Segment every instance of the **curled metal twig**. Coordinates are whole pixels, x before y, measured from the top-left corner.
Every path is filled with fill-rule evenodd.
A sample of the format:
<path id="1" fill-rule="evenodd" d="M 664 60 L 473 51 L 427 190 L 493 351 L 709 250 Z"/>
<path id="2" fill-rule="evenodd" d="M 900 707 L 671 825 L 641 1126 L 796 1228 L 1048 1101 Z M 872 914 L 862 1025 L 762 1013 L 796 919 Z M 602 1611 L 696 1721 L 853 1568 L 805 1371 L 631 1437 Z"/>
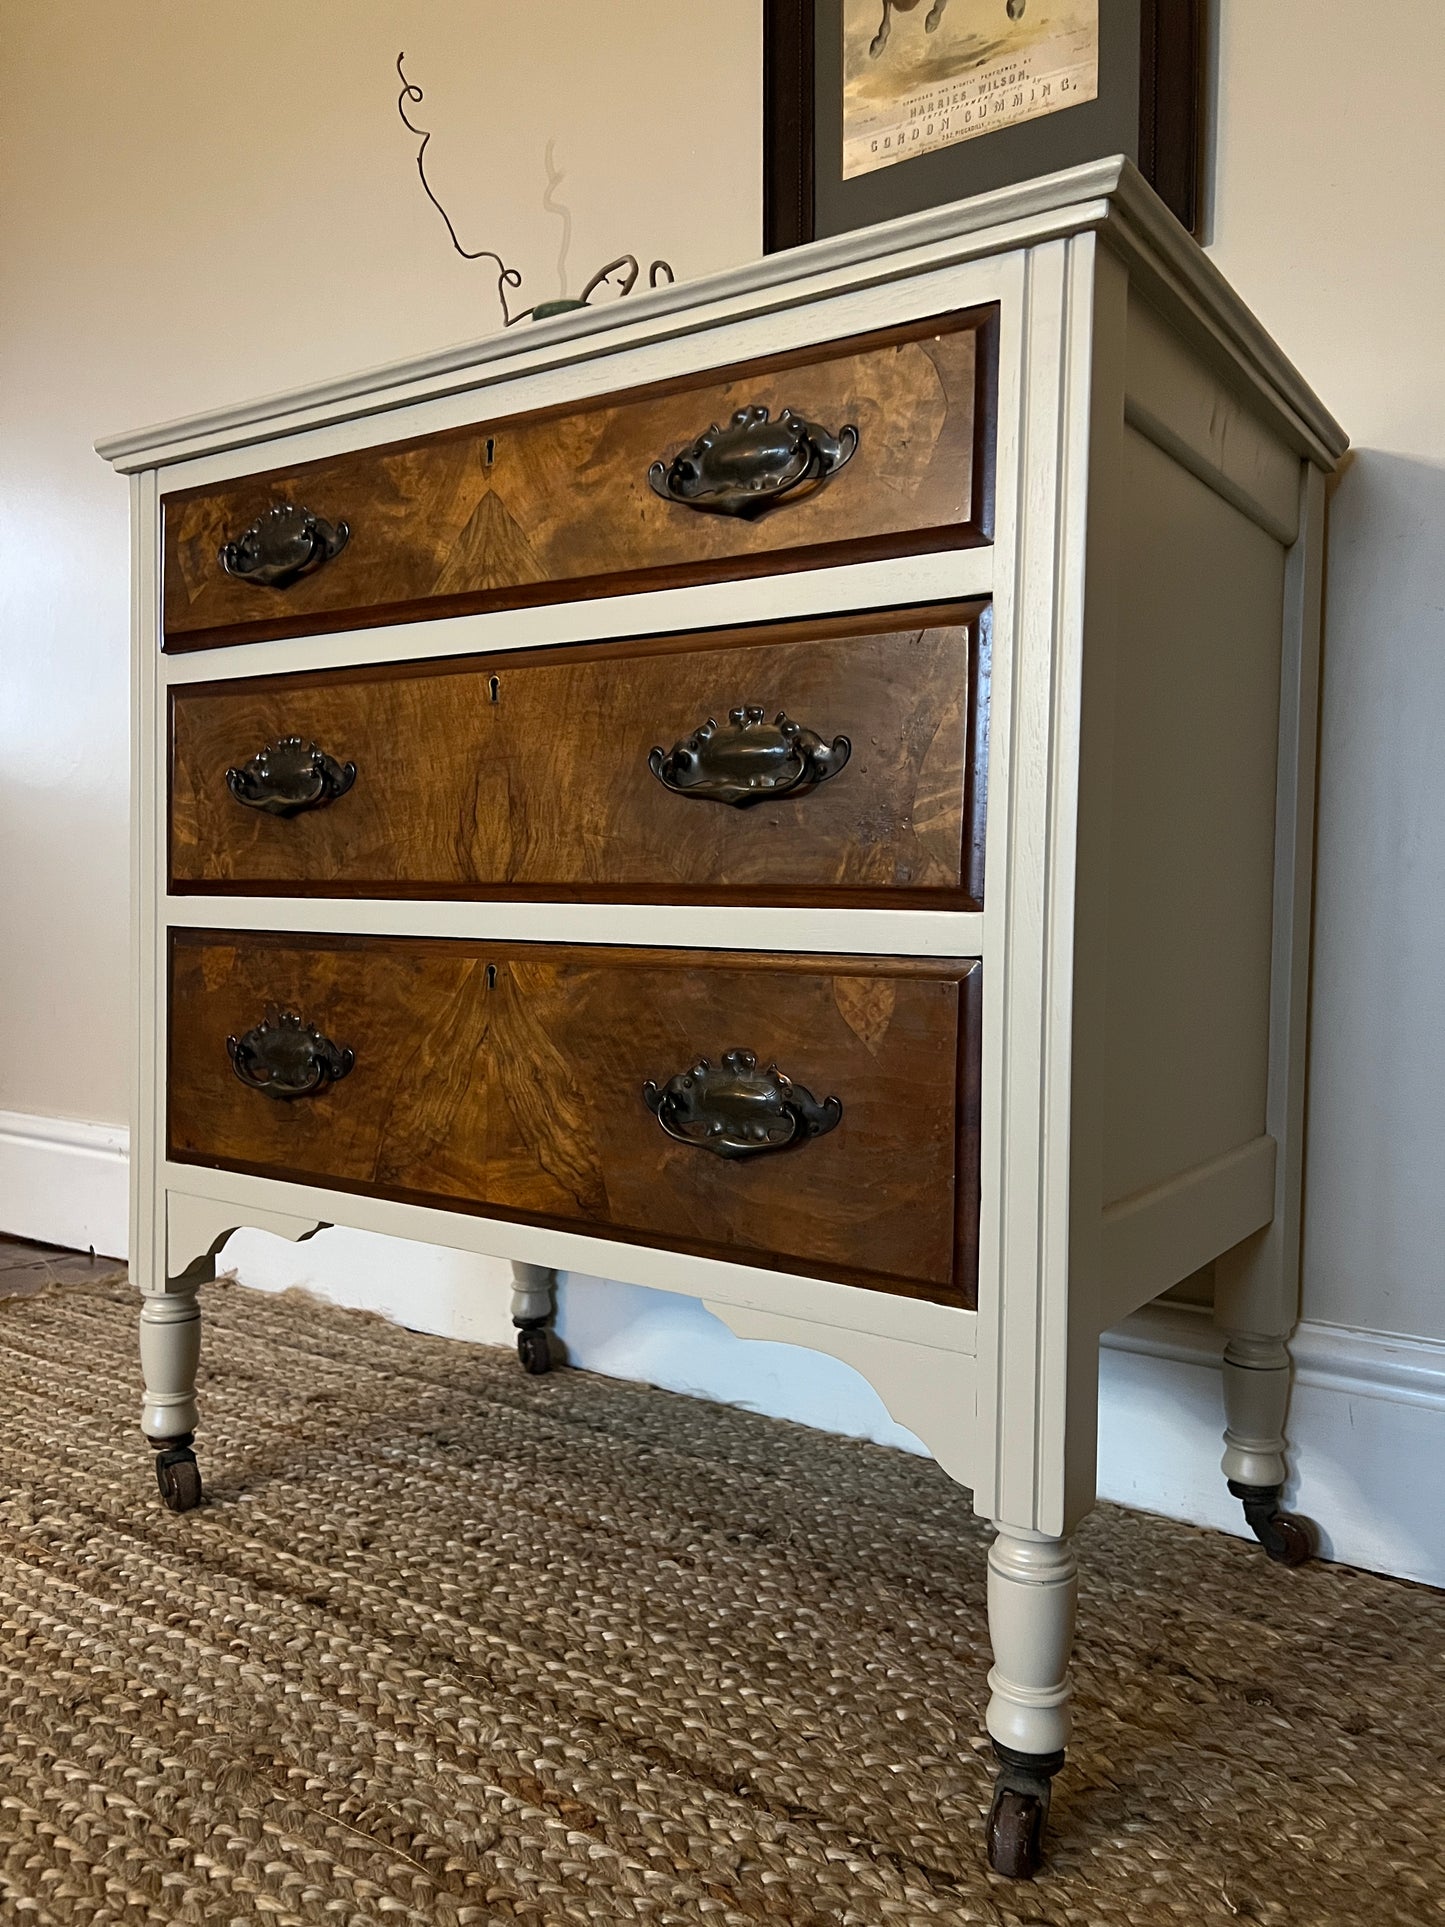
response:
<path id="1" fill-rule="evenodd" d="M 498 270 L 498 293 L 506 326 L 524 317 L 511 315 L 506 290 L 521 288 L 522 277 L 519 271 L 506 265 L 500 256 L 491 250 L 469 251 L 462 246 L 451 218 L 433 190 L 427 176 L 425 158 L 433 133 L 418 127 L 407 114 L 406 103 L 410 101 L 420 104 L 424 98 L 424 90 L 409 81 L 404 72 L 404 52 L 399 52 L 396 67 L 402 86 L 398 99 L 398 111 L 403 124 L 421 139 L 416 158 L 417 172 L 426 196 L 441 216 L 455 250 L 462 258 L 470 260 L 486 259 L 494 262 Z"/>
<path id="2" fill-rule="evenodd" d="M 587 281 L 579 298 L 534 304 L 513 314 L 508 295 L 523 286 L 523 276 L 492 249 L 467 250 L 462 244 L 453 221 L 431 185 L 426 168 L 426 157 L 433 131 L 421 127 L 408 115 L 407 103 L 421 104 L 425 93 L 405 75 L 403 51 L 397 57 L 396 70 L 402 86 L 397 101 L 399 116 L 404 126 L 420 140 L 415 163 L 423 191 L 444 222 L 454 250 L 465 260 L 486 260 L 497 267 L 497 290 L 505 327 L 530 318 L 537 309 L 547 314 L 590 304 L 592 296 L 619 276 L 617 291 L 619 298 L 631 292 L 641 274 L 638 258 L 630 252 L 603 266 Z M 652 288 L 673 283 L 676 277 L 670 263 L 656 258 L 648 268 L 648 286 Z M 548 182 L 548 194 L 561 176 L 553 174 Z"/>

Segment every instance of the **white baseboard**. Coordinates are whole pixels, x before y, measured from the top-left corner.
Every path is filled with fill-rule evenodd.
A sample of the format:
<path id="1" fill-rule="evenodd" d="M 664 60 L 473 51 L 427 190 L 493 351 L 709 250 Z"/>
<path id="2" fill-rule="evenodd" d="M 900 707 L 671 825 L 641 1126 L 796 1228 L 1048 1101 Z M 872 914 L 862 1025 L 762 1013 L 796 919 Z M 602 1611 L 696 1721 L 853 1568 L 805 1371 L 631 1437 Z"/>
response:
<path id="1" fill-rule="evenodd" d="M 83 1250 L 92 1248 L 104 1257 L 125 1257 L 128 1239 L 128 1130 L 124 1127 L 0 1111 L 0 1234 Z"/>
<path id="2" fill-rule="evenodd" d="M 378 1314 L 408 1328 L 482 1344 L 509 1345 L 516 1339 L 510 1318 L 511 1268 L 508 1262 L 468 1252 L 429 1246 L 337 1226 L 301 1244 L 251 1228 L 238 1232 L 226 1242 L 220 1264 L 249 1288 L 277 1292 L 298 1286 L 327 1302 Z"/>
<path id="3" fill-rule="evenodd" d="M 1295 1373 L 1287 1430 L 1292 1477 L 1285 1503 L 1316 1521 L 1327 1558 L 1445 1588 L 1445 1343 L 1305 1321 L 1291 1342 Z M 1159 1302 L 1105 1335 L 1101 1357 L 1099 1492 L 1120 1503 L 1244 1535 L 1242 1516 L 1219 1470 L 1222 1421 L 1220 1370 L 1222 1343 L 1207 1309 Z"/>
<path id="4" fill-rule="evenodd" d="M 1328 1558 L 1445 1588 L 1445 1342 L 1307 1322 L 1292 1342 L 1296 1371 L 1288 1427 L 1292 1482 L 1286 1502 L 1317 1521 Z M 893 1422 L 866 1381 L 837 1360 L 784 1345 L 739 1340 L 697 1301 L 614 1282 L 579 1278 L 562 1282 L 559 1328 L 572 1361 L 580 1367 L 757 1409 L 830 1430 L 921 1450 L 916 1440 Z M 1124 1504 L 1243 1536 L 1243 1518 L 1221 1475 L 1221 1342 L 1206 1309 L 1161 1301 L 1104 1335 L 1100 1374 L 1099 1493 Z M 508 1342 L 508 1268 L 499 1262 L 336 1230 L 300 1247 L 253 1231 L 229 1245 L 226 1259 L 246 1282 L 273 1289 L 301 1282 L 336 1302 L 379 1310 L 412 1326 L 473 1340 Z M 0 1232 L 117 1256 L 127 1249 L 127 1132 L 119 1128 L 0 1112 Z"/>

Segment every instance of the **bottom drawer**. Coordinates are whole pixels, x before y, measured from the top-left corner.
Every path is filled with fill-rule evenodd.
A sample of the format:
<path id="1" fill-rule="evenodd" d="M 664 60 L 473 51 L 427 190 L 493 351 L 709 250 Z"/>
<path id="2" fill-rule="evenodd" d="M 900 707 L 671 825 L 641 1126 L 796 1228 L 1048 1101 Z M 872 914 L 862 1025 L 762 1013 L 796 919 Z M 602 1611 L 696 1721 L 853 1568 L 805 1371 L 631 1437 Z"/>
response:
<path id="1" fill-rule="evenodd" d="M 540 1223 L 972 1304 L 976 1275 L 978 965 L 971 961 L 772 957 L 738 953 L 178 931 L 171 942 L 168 1145 L 173 1159 Z"/>

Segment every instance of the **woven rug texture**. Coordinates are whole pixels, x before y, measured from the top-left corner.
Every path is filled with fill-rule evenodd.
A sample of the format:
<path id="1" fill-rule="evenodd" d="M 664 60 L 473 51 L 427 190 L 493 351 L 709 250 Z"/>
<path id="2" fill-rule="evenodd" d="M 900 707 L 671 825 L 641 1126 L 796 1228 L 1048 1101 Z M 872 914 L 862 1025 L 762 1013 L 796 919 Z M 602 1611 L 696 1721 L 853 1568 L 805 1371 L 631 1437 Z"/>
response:
<path id="1" fill-rule="evenodd" d="M 984 1733 L 986 1526 L 931 1462 L 575 1370 L 529 1379 L 511 1353 L 411 1334 L 373 1318 L 221 1283 L 204 1291 L 203 1508 L 179 1518 L 163 1511 L 137 1430 L 136 1294 L 120 1278 L 0 1304 L 0 1667 L 0 1920 L 26 1927 L 265 1922 L 274 1927 L 479 1923 L 852 1927 L 1071 1927 L 1445 1923 L 1445 1595 L 1341 1568 L 1276 1569 L 1246 1543 L 1102 1506 L 1082 1528 L 1075 1741 L 1055 1794 L 1047 1866 L 1035 1884 L 1012 1885 L 981 1864 L 992 1768 Z"/>

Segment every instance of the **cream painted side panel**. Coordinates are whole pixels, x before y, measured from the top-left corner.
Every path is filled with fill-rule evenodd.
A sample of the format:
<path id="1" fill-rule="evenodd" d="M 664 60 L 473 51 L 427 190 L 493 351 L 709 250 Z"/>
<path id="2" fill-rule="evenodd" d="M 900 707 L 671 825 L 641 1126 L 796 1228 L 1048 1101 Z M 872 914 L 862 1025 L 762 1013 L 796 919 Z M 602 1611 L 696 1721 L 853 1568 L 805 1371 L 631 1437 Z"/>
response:
<path id="1" fill-rule="evenodd" d="M 1275 1213 L 1278 1148 L 1273 1137 L 1263 1136 L 1129 1198 L 1114 1203 L 1103 1212 L 1099 1324 L 1104 1331 L 1160 1295 L 1161 1280 L 1179 1281 L 1194 1274 L 1267 1224 Z"/>
<path id="2" fill-rule="evenodd" d="M 1133 428 L 1124 437 L 1124 594 L 1119 614 L 1106 1028 L 1103 1203 L 1127 1198 L 1262 1135 L 1266 1127 L 1277 739 L 1285 558 L 1278 542 Z"/>

